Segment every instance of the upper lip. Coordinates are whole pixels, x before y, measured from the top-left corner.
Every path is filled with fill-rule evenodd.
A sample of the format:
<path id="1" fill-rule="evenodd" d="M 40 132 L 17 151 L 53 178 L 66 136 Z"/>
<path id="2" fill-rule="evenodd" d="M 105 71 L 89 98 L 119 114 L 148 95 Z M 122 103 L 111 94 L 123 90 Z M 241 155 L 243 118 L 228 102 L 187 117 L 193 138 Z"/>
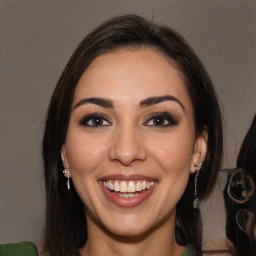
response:
<path id="1" fill-rule="evenodd" d="M 157 179 L 152 177 L 141 175 L 124 175 L 116 174 L 113 174 L 109 175 L 103 176 L 98 179 L 100 181 L 114 180 L 131 181 L 141 180 L 152 181 L 156 181 Z"/>

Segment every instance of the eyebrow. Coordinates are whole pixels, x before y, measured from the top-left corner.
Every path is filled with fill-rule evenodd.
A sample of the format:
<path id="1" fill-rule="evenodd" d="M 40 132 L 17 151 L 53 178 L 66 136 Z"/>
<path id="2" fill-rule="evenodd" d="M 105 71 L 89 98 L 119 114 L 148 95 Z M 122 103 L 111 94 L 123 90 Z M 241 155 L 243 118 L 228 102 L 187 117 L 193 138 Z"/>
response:
<path id="1" fill-rule="evenodd" d="M 90 98 L 85 98 L 79 101 L 74 107 L 74 109 L 78 108 L 80 106 L 86 104 L 94 104 L 107 108 L 114 108 L 113 101 L 109 99 L 103 98 L 94 97 Z"/>
<path id="2" fill-rule="evenodd" d="M 185 108 L 181 101 L 177 98 L 171 95 L 166 95 L 162 96 L 159 96 L 146 98 L 145 100 L 141 101 L 140 105 L 141 107 L 145 107 L 153 105 L 166 101 L 173 101 L 179 104 L 184 111 L 185 111 Z"/>
<path id="3" fill-rule="evenodd" d="M 177 98 L 171 95 L 165 95 L 163 96 L 158 96 L 150 97 L 145 99 L 140 102 L 140 106 L 143 107 L 151 106 L 166 101 L 173 101 L 179 104 L 184 111 L 185 109 L 185 108 L 181 101 Z M 114 105 L 112 100 L 107 98 L 92 97 L 90 98 L 85 98 L 80 100 L 74 107 L 74 109 L 86 104 L 94 104 L 107 108 L 114 108 Z"/>

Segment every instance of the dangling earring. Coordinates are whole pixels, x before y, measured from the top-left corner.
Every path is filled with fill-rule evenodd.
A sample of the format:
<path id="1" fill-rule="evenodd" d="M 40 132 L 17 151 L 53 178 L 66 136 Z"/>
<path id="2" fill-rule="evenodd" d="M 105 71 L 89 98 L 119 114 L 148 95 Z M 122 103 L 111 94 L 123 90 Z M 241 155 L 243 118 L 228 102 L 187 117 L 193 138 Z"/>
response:
<path id="1" fill-rule="evenodd" d="M 199 207 L 199 199 L 197 193 L 197 184 L 199 172 L 202 166 L 202 164 L 200 161 L 197 165 L 196 163 L 197 169 L 195 175 L 195 180 L 194 187 L 195 185 L 194 196 L 193 207 L 194 209 L 198 209 Z"/>
<path id="2" fill-rule="evenodd" d="M 70 190 L 70 181 L 68 175 L 67 178 L 67 189 Z M 67 175 L 67 171 L 65 168 L 63 171 L 64 176 L 66 173 Z"/>

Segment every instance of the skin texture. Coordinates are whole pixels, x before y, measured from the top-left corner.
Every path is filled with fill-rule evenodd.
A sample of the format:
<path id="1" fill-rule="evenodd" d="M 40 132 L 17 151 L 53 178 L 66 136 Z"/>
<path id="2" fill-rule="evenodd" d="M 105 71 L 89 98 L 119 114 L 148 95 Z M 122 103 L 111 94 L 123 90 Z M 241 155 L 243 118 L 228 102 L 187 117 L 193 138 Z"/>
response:
<path id="1" fill-rule="evenodd" d="M 195 137 L 192 104 L 185 86 L 183 76 L 171 61 L 156 51 L 148 48 L 124 49 L 99 56 L 90 65 L 80 79 L 76 88 L 66 141 L 62 148 L 63 163 L 67 170 L 67 176 L 71 177 L 76 190 L 84 204 L 88 223 L 88 240 L 86 246 L 80 250 L 82 255 L 180 255 L 184 249 L 175 242 L 175 208 L 186 187 L 190 173 L 195 172 L 197 162 L 203 162 L 206 152 L 206 135 Z M 99 183 L 102 177 L 116 174 L 125 176 L 134 175 L 143 175 L 156 181 L 153 191 L 147 199 L 135 207 L 121 207 L 108 200 Z M 167 100 L 147 106 L 139 104 L 146 98 L 170 95 L 179 100 L 181 104 L 173 100 Z M 113 107 L 104 107 L 94 103 L 79 102 L 92 97 L 98 97 L 110 100 Z M 81 123 L 84 117 L 95 113 L 104 114 L 99 126 L 89 126 L 95 124 L 95 119 Z M 164 113 L 171 114 L 174 121 L 160 117 L 160 126 L 155 113 Z"/>

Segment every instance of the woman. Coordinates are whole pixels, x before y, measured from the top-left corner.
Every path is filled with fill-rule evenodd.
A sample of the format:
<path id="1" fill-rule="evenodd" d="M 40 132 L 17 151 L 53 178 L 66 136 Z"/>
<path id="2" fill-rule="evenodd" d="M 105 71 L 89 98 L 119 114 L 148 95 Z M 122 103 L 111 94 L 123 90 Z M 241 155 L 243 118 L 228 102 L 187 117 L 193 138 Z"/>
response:
<path id="1" fill-rule="evenodd" d="M 206 198 L 212 191 L 220 165 L 222 153 L 222 128 L 220 111 L 213 86 L 201 62 L 181 36 L 169 28 L 157 25 L 138 16 L 129 15 L 116 17 L 99 26 L 82 41 L 71 57 L 54 91 L 48 111 L 43 142 L 43 153 L 46 189 L 46 211 L 45 250 L 51 255 L 158 255 L 201 255 L 201 242 L 202 238 L 199 205 L 199 200 Z"/>
<path id="2" fill-rule="evenodd" d="M 256 115 L 255 115 L 251 125 L 244 139 L 237 160 L 237 168 L 228 180 L 227 185 L 224 191 L 225 200 L 227 211 L 227 219 L 226 230 L 227 236 L 233 244 L 234 255 L 243 256 L 247 256 L 256 255 L 256 190 L 255 186 L 256 182 Z"/>

